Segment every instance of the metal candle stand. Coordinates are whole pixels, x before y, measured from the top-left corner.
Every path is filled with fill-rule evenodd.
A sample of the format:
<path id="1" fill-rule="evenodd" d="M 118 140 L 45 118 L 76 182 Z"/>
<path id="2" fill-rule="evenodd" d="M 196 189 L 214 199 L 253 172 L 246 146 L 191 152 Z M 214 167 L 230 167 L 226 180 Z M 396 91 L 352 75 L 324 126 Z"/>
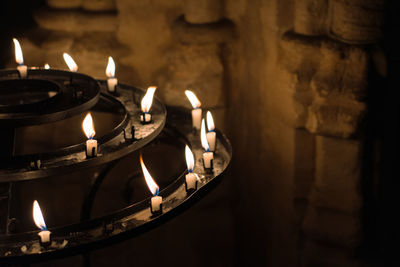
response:
<path id="1" fill-rule="evenodd" d="M 9 149 L 1 154 L 2 165 L 0 165 L 0 201 L 12 201 L 12 184 L 25 180 L 38 179 L 52 176 L 57 180 L 57 174 L 100 165 L 108 163 L 94 182 L 91 190 L 83 205 L 81 222 L 66 226 L 50 227 L 52 241 L 47 247 L 41 246 L 37 236 L 38 231 L 13 233 L 11 223 L 13 219 L 6 214 L 1 214 L 0 226 L 6 230 L 0 234 L 0 263 L 18 263 L 38 261 L 56 257 L 62 257 L 75 254 L 81 254 L 96 248 L 143 233 L 176 215 L 213 187 L 230 163 L 232 154 L 230 142 L 223 134 L 217 131 L 218 152 L 213 159 L 213 173 L 208 172 L 203 168 L 202 151 L 199 135 L 193 134 L 190 110 L 174 108 L 168 108 L 168 119 L 166 107 L 155 97 L 152 109 L 152 123 L 143 125 L 140 119 L 140 101 L 145 92 L 139 89 L 119 83 L 117 93 L 108 93 L 106 80 L 97 81 L 86 75 L 58 70 L 29 70 L 27 79 L 20 79 L 16 70 L 0 71 L 0 89 L 8 87 L 15 81 L 20 85 L 34 80 L 38 88 L 47 92 L 51 86 L 51 90 L 57 92 L 51 97 L 38 96 L 32 103 L 7 105 L 0 102 L 0 135 L 2 146 Z M 195 159 L 195 170 L 199 177 L 195 190 L 186 191 L 185 177 L 186 171 L 182 170 L 181 174 L 167 187 L 161 188 L 160 193 L 163 197 L 162 212 L 153 214 L 149 205 L 150 197 L 104 216 L 90 219 L 90 212 L 98 189 L 108 173 L 115 167 L 117 160 L 145 146 L 160 134 L 182 145 L 182 149 L 187 144 L 191 146 Z M 31 155 L 13 155 L 14 128 L 26 125 L 37 125 L 59 120 L 90 110 L 113 110 L 123 115 L 122 121 L 110 132 L 97 138 L 99 146 L 99 154 L 91 159 L 86 157 L 85 142 L 46 153 Z M 77 102 L 74 85 L 85 89 Z"/>

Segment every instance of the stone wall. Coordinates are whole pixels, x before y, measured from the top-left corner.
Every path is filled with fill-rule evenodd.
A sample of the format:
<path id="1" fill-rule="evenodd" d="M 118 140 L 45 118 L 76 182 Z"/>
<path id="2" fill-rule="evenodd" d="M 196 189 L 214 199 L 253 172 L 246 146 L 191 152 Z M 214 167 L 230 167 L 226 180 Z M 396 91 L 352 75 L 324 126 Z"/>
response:
<path id="1" fill-rule="evenodd" d="M 107 58 L 112 55 L 117 63 L 117 75 L 121 81 L 144 87 L 155 84 L 160 87 L 158 94 L 167 104 L 190 107 L 182 92 L 189 87 L 196 92 L 206 108 L 215 111 L 217 127 L 225 129 L 233 142 L 235 158 L 229 185 L 219 189 L 222 196 L 231 198 L 234 207 L 237 259 L 240 263 L 274 266 L 355 266 L 361 262 L 353 255 L 360 241 L 362 195 L 359 188 L 361 178 L 362 124 L 367 109 L 365 100 L 371 57 L 368 45 L 377 42 L 381 36 L 382 12 L 382 1 L 374 0 L 192 0 L 151 1 L 107 0 L 47 0 L 47 6 L 34 14 L 38 28 L 21 41 L 28 65 L 43 65 L 46 61 L 54 68 L 65 68 L 61 55 L 66 51 L 76 59 L 81 71 L 99 78 L 103 77 Z"/>

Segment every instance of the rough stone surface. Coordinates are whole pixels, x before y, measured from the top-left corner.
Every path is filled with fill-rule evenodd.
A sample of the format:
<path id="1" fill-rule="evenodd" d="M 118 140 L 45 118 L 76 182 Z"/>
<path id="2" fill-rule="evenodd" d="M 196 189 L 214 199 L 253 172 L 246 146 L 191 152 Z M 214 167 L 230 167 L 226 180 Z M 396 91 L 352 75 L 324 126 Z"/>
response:
<path id="1" fill-rule="evenodd" d="M 116 31 L 117 26 L 117 22 L 115 14 L 109 13 L 93 13 L 81 11 L 61 10 L 52 10 L 45 8 L 46 9 L 37 10 L 34 14 L 35 21 L 39 24 L 40 27 L 50 30 L 74 32 L 76 33 L 83 32 L 97 31 L 102 32 L 112 32 Z"/>
<path id="2" fill-rule="evenodd" d="M 326 28 L 328 9 L 329 4 L 328 0 L 295 0 L 294 5 L 295 12 L 294 13 L 294 31 L 297 33 L 307 35 L 321 35 L 326 32 Z"/>
<path id="3" fill-rule="evenodd" d="M 82 0 L 82 8 L 86 10 L 95 11 L 112 11 L 116 10 L 116 5 L 115 0 Z"/>
<path id="4" fill-rule="evenodd" d="M 280 72 L 277 78 L 285 89 L 293 92 L 290 96 L 294 102 L 286 110 L 286 121 L 290 122 L 296 127 L 304 127 L 312 133 L 347 138 L 356 134 L 361 124 L 366 107 L 365 102 L 366 82 L 369 65 L 369 57 L 366 50 L 357 46 L 345 45 L 328 39 L 317 37 L 307 37 L 291 33 L 287 33 L 282 37 L 280 57 Z"/>
<path id="5" fill-rule="evenodd" d="M 167 69 L 158 77 L 157 82 L 163 89 L 160 93 L 163 98 L 166 102 L 176 106 L 185 106 L 191 108 L 190 104 L 184 96 L 183 92 L 187 89 L 193 90 L 205 107 L 214 107 L 223 105 L 224 101 L 224 95 L 222 90 L 223 86 L 223 67 L 220 58 L 220 51 L 218 45 L 209 45 L 193 46 L 181 45 L 175 52 L 171 51 L 167 56 Z"/>
<path id="6" fill-rule="evenodd" d="M 185 19 L 189 22 L 195 24 L 203 24 L 215 22 L 219 20 L 223 17 L 223 4 L 221 0 L 184 0 L 184 9 Z"/>
<path id="7" fill-rule="evenodd" d="M 81 7 L 83 0 L 46 0 L 47 5 L 52 8 L 59 9 L 68 9 L 77 8 Z"/>
<path id="8" fill-rule="evenodd" d="M 331 7 L 331 15 L 330 31 L 333 37 L 337 38 L 342 41 L 349 43 L 374 43 L 379 41 L 382 37 L 383 15 L 383 9 L 384 1 L 376 0 L 370 0 L 366 1 L 360 0 L 333 0 Z"/>
<path id="9" fill-rule="evenodd" d="M 342 140 L 344 139 L 316 136 L 316 166 L 315 191 L 314 206 L 321 207 L 350 212 L 356 211 L 360 208 L 361 200 L 361 193 L 359 187 L 361 177 L 360 176 L 361 162 L 360 158 L 361 152 L 361 142 L 352 140 Z"/>

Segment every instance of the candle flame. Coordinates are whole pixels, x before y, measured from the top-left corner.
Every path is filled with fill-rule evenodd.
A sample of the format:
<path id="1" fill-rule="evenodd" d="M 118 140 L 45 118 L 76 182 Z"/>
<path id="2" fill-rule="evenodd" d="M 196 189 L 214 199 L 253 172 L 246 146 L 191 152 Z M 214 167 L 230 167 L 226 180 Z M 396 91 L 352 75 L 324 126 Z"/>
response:
<path id="1" fill-rule="evenodd" d="M 194 167 L 194 156 L 190 148 L 186 144 L 185 150 L 185 154 L 187 166 L 189 172 L 193 171 Z"/>
<path id="2" fill-rule="evenodd" d="M 152 105 L 153 99 L 154 94 L 157 88 L 158 87 L 152 86 L 150 87 L 148 87 L 147 91 L 143 98 L 142 97 L 141 106 L 142 110 L 144 113 L 148 113 L 149 112 Z"/>
<path id="3" fill-rule="evenodd" d="M 106 73 L 107 77 L 111 78 L 115 76 L 115 63 L 112 57 L 110 57 L 112 56 L 108 57 L 108 63 L 106 69 Z"/>
<path id="4" fill-rule="evenodd" d="M 214 121 L 212 115 L 210 111 L 207 111 L 207 116 L 206 114 L 207 120 L 207 125 L 208 131 L 214 131 L 215 129 Z"/>
<path id="5" fill-rule="evenodd" d="M 63 56 L 64 60 L 68 66 L 68 68 L 71 70 L 69 71 L 76 72 L 78 70 L 78 66 L 70 55 L 66 53 L 63 53 Z"/>
<path id="6" fill-rule="evenodd" d="M 149 189 L 154 196 L 158 195 L 159 187 L 155 182 L 148 171 L 143 161 L 142 155 L 140 155 L 140 162 L 144 176 L 146 183 Z"/>
<path id="7" fill-rule="evenodd" d="M 46 63 L 44 66 L 45 69 L 50 69 L 50 65 Z"/>
<path id="8" fill-rule="evenodd" d="M 38 202 L 36 201 L 38 200 L 34 200 L 33 207 L 33 215 L 34 221 L 37 227 L 42 230 L 46 230 L 47 229 L 42 213 Z"/>
<path id="9" fill-rule="evenodd" d="M 201 104 L 201 103 L 198 99 L 196 95 L 191 91 L 189 90 L 185 90 L 185 93 L 191 104 L 193 108 L 200 108 Z"/>
<path id="10" fill-rule="evenodd" d="M 95 133 L 94 125 L 92 115 L 91 117 L 91 113 L 88 113 L 85 117 L 83 121 L 82 126 L 84 132 L 88 139 L 92 139 L 94 137 Z"/>
<path id="11" fill-rule="evenodd" d="M 207 153 L 209 150 L 209 146 L 206 135 L 205 123 L 204 119 L 202 119 L 201 126 L 201 142 L 202 146 Z"/>
<path id="12" fill-rule="evenodd" d="M 23 65 L 24 63 L 22 50 L 19 42 L 16 38 L 13 38 L 14 45 L 15 49 L 15 58 L 16 62 L 20 65 Z"/>

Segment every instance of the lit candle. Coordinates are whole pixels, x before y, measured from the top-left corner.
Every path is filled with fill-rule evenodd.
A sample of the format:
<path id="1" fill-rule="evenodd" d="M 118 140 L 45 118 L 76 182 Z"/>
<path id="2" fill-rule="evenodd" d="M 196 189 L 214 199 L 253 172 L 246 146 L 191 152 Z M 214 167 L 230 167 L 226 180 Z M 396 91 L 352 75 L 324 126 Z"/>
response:
<path id="1" fill-rule="evenodd" d="M 199 130 L 200 130 L 201 118 L 202 116 L 201 103 L 193 92 L 189 90 L 186 90 L 185 93 L 191 104 L 193 108 L 192 113 L 192 124 L 194 129 Z"/>
<path id="2" fill-rule="evenodd" d="M 97 140 L 93 139 L 95 134 L 94 124 L 93 121 L 92 117 L 90 113 L 88 113 L 83 121 L 82 126 L 84 132 L 88 139 L 86 142 L 86 154 L 88 158 L 97 156 Z"/>
<path id="3" fill-rule="evenodd" d="M 18 64 L 17 69 L 19 73 L 21 78 L 26 78 L 27 76 L 27 67 L 24 63 L 22 51 L 19 41 L 15 38 L 13 38 L 14 45 L 15 49 L 15 59 Z"/>
<path id="4" fill-rule="evenodd" d="M 51 242 L 51 232 L 47 230 L 47 229 L 41 210 L 39 205 L 37 201 L 35 200 L 33 204 L 33 215 L 34 221 L 37 227 L 41 230 L 38 234 L 38 237 L 39 235 L 41 245 L 49 245 Z"/>
<path id="5" fill-rule="evenodd" d="M 216 147 L 216 135 L 214 121 L 210 111 L 207 111 L 207 116 L 206 114 L 207 120 L 207 125 L 208 131 L 206 135 L 208 144 L 209 144 L 210 150 L 210 151 L 214 152 Z"/>
<path id="6" fill-rule="evenodd" d="M 64 60 L 66 63 L 68 67 L 71 72 L 77 72 L 78 68 L 78 66 L 70 55 L 66 53 L 63 53 L 63 56 Z"/>
<path id="7" fill-rule="evenodd" d="M 202 118 L 201 125 L 201 139 L 202 147 L 203 147 L 205 151 L 203 154 L 203 165 L 206 170 L 210 170 L 213 169 L 213 152 L 210 151 L 208 142 L 207 141 L 204 118 L 203 120 Z"/>
<path id="8" fill-rule="evenodd" d="M 115 92 L 118 81 L 116 77 L 115 79 L 115 63 L 112 57 L 110 56 L 108 59 L 108 63 L 107 65 L 106 72 L 107 78 L 108 76 L 107 83 L 108 91 L 111 92 Z"/>
<path id="9" fill-rule="evenodd" d="M 50 66 L 47 62 L 44 66 L 44 69 L 50 69 Z"/>
<path id="10" fill-rule="evenodd" d="M 185 150 L 185 154 L 188 171 L 188 174 L 186 174 L 185 179 L 185 185 L 186 191 L 192 189 L 196 190 L 197 188 L 197 176 L 194 172 L 193 174 L 194 166 L 194 157 L 192 152 L 190 148 L 186 145 Z"/>
<path id="11" fill-rule="evenodd" d="M 151 199 L 150 208 L 152 214 L 162 213 L 162 197 L 158 195 L 159 193 L 159 187 L 155 182 L 148 171 L 143 161 L 142 155 L 140 155 L 140 162 L 144 176 L 147 185 L 153 196 Z"/>
<path id="12" fill-rule="evenodd" d="M 151 116 L 150 110 L 152 105 L 153 99 L 154 94 L 157 88 L 158 87 L 152 86 L 150 87 L 148 87 L 147 91 L 143 98 L 142 97 L 141 104 L 142 114 L 140 115 L 140 119 L 142 124 L 146 124 L 151 123 L 152 119 L 152 114 Z"/>

